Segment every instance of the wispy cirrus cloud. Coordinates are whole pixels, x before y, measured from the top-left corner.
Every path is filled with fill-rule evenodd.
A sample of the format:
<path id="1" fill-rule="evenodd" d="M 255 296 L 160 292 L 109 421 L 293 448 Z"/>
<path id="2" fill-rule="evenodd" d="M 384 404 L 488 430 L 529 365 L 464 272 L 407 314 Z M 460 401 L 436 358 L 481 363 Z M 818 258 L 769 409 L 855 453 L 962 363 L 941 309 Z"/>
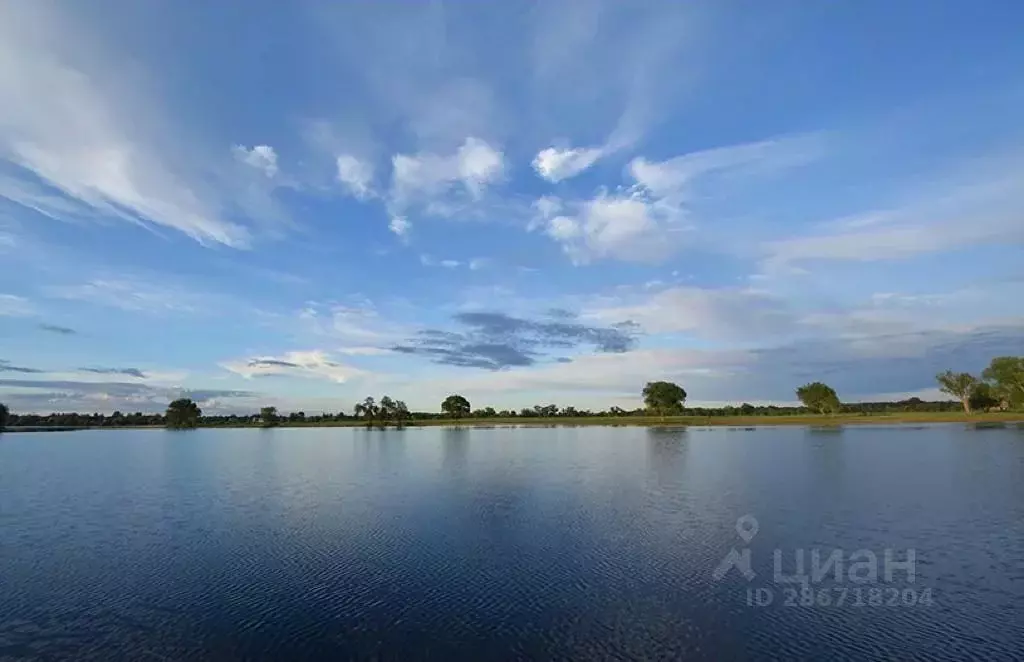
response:
<path id="1" fill-rule="evenodd" d="M 24 297 L 8 294 L 0 294 L 0 316 L 15 317 L 28 317 L 35 314 L 35 308 L 31 302 Z"/>
<path id="2" fill-rule="evenodd" d="M 680 334 L 711 340 L 756 340 L 767 341 L 780 335 L 793 333 L 800 315 L 781 297 L 762 290 L 735 287 L 705 288 L 686 286 L 670 286 L 651 291 L 644 291 L 597 300 L 580 315 L 585 319 L 604 322 L 611 320 L 631 319 L 647 333 Z"/>
<path id="3" fill-rule="evenodd" d="M 1024 205 L 1024 193 L 1019 184 L 1024 176 L 1024 157 L 1019 153 L 1007 158 L 970 159 L 964 164 L 969 173 L 933 177 L 933 184 L 907 192 L 904 202 L 889 208 L 876 209 L 817 224 L 810 233 L 766 242 L 761 249 L 765 255 L 763 266 L 767 272 L 778 271 L 816 261 L 874 261 L 895 260 L 986 244 L 1011 244 L 1024 242 L 1024 225 L 1021 221 L 1020 210 Z"/>
<path id="4" fill-rule="evenodd" d="M 92 303 L 134 312 L 160 313 L 190 313 L 200 310 L 202 297 L 185 291 L 134 280 L 122 280 L 98 278 L 79 284 L 44 287 L 45 294 L 52 298 Z"/>
<path id="5" fill-rule="evenodd" d="M 204 243 L 246 248 L 252 240 L 252 228 L 239 222 L 231 212 L 242 210 L 252 219 L 273 217 L 267 198 L 242 181 L 233 181 L 219 148 L 205 151 L 162 108 L 161 98 L 138 62 L 131 63 L 112 47 L 113 39 L 103 39 L 77 8 L 41 2 L 5 4 L 0 9 L 0 94 L 9 101 L 0 107 L 0 165 L 4 165 L 0 194 L 9 200 L 57 220 L 115 218 L 153 229 L 173 229 Z M 277 171 L 276 154 L 264 144 L 251 150 L 239 147 L 234 153 L 269 176 Z"/>
<path id="6" fill-rule="evenodd" d="M 268 178 L 272 178 L 276 176 L 278 172 L 278 158 L 275 150 L 272 146 L 266 145 L 256 145 L 251 148 L 247 148 L 242 145 L 235 145 L 232 149 L 233 154 L 237 160 L 261 172 Z"/>
<path id="7" fill-rule="evenodd" d="M 375 306 L 369 302 L 345 305 L 336 303 L 308 302 L 297 314 L 299 326 L 320 342 L 327 341 L 334 345 L 338 345 L 340 351 L 354 347 L 382 347 L 396 341 L 408 333 L 406 326 L 381 314 Z"/>
<path id="8" fill-rule="evenodd" d="M 229 361 L 221 363 L 222 367 L 245 378 L 266 377 L 294 377 L 320 379 L 343 383 L 367 373 L 363 370 L 333 360 L 324 350 L 311 350 L 307 351 L 289 351 L 280 356 L 261 356 L 243 360 Z"/>
<path id="9" fill-rule="evenodd" d="M 695 72 L 684 56 L 699 44 L 699 14 L 682 5 L 626 6 L 603 0 L 590 0 L 583 2 L 538 6 L 533 16 L 530 55 L 535 93 L 545 101 L 542 117 L 556 127 L 554 135 L 564 135 L 565 126 L 571 126 L 583 135 L 571 136 L 573 142 L 591 145 L 587 147 L 569 147 L 563 139 L 539 151 L 534 161 L 535 169 L 542 178 L 555 182 L 574 177 L 602 159 L 636 144 L 672 110 L 689 88 Z"/>

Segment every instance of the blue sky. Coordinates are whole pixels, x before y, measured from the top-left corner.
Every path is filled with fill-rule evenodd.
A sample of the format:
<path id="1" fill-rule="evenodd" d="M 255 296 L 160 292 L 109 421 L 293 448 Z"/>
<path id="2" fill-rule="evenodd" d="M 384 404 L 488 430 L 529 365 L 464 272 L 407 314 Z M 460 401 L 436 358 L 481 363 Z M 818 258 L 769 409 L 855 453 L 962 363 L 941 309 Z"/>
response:
<path id="1" fill-rule="evenodd" d="M 154 411 L 178 394 L 191 395 L 209 412 L 252 411 L 264 404 L 309 412 L 347 410 L 366 394 L 389 394 L 433 411 L 448 392 L 463 392 L 475 406 L 515 407 L 552 402 L 580 407 L 636 406 L 643 382 L 664 378 L 682 383 L 692 403 L 791 402 L 795 385 L 820 377 L 848 400 L 936 395 L 933 375 L 944 368 L 978 371 L 995 355 L 1024 353 L 1024 45 L 1020 2 L 618 2 L 198 3 L 98 0 L 89 3 L 7 2 L 0 5 L 0 396 L 15 411 Z"/>

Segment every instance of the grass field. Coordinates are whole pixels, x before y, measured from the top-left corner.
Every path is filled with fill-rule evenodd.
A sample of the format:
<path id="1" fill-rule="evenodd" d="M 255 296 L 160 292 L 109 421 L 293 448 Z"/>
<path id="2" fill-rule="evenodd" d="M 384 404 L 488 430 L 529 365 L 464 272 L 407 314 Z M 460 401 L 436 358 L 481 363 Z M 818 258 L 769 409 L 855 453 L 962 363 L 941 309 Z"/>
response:
<path id="1" fill-rule="evenodd" d="M 1024 423 L 1024 412 L 979 413 L 968 416 L 960 412 L 899 413 L 863 415 L 859 414 L 768 416 L 683 416 L 655 417 L 635 416 L 613 417 L 553 417 L 549 418 L 509 417 L 418 420 L 407 423 L 408 427 L 451 426 L 499 426 L 503 425 L 538 426 L 720 426 L 744 427 L 776 425 L 810 425 L 815 426 L 861 424 L 991 423 Z M 320 423 L 302 423 L 292 424 L 282 421 L 278 427 L 360 427 L 366 424 L 359 421 L 343 421 Z"/>
<path id="2" fill-rule="evenodd" d="M 745 427 L 786 425 L 811 426 L 954 423 L 992 425 L 1013 424 L 1024 426 L 1024 412 L 979 413 L 968 416 L 960 412 L 903 412 L 884 414 L 862 414 L 762 416 L 685 416 L 653 417 L 635 416 L 613 417 L 564 417 L 538 418 L 524 417 L 415 420 L 407 423 L 408 427 L 464 426 L 488 427 L 495 426 L 686 426 L 704 427 L 708 426 Z M 277 427 L 364 427 L 365 423 L 353 420 L 340 421 L 290 423 L 282 420 Z M 141 429 L 132 426 L 116 427 L 78 428 L 66 426 L 15 427 L 7 427 L 6 432 L 51 431 L 85 429 Z M 200 426 L 214 428 L 259 428 L 261 424 L 239 424 L 233 425 Z M 158 428 L 163 426 L 140 426 Z"/>

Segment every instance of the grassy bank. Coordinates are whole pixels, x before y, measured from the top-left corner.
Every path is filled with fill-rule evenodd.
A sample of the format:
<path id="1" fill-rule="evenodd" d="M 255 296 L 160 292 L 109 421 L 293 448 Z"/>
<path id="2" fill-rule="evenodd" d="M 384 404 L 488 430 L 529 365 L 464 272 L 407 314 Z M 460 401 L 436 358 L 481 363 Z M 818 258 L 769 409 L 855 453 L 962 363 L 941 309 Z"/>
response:
<path id="1" fill-rule="evenodd" d="M 793 415 L 785 416 L 688 416 L 648 417 L 643 416 L 603 417 L 511 417 L 413 420 L 406 427 L 469 426 L 483 427 L 516 425 L 521 426 L 709 426 L 742 427 L 790 425 L 801 426 L 815 426 L 901 424 L 905 425 L 939 423 L 988 424 L 1008 423 L 1024 425 L 1024 412 L 981 413 L 968 416 L 960 412 L 903 412 L 882 414 Z M 287 428 L 332 427 L 365 427 L 365 423 L 355 420 L 311 423 L 281 421 L 277 427 Z M 8 427 L 6 432 L 16 432 L 94 429 L 162 429 L 162 426 L 110 427 L 81 428 L 36 426 L 30 428 Z M 247 424 L 204 426 L 214 429 L 223 428 L 261 428 L 260 424 Z"/>
<path id="2" fill-rule="evenodd" d="M 773 416 L 717 416 L 619 417 L 558 417 L 546 418 L 512 417 L 416 420 L 410 423 L 410 427 L 445 426 L 491 426 L 500 425 L 543 426 L 712 426 L 741 427 L 783 425 L 909 424 L 944 423 L 1011 423 L 1024 422 L 1024 413 L 1007 412 L 966 415 L 954 412 L 935 412 L 921 413 L 907 412 L 903 413 L 866 415 L 857 414 Z M 366 424 L 356 421 L 288 425 L 283 421 L 280 427 L 358 427 Z"/>

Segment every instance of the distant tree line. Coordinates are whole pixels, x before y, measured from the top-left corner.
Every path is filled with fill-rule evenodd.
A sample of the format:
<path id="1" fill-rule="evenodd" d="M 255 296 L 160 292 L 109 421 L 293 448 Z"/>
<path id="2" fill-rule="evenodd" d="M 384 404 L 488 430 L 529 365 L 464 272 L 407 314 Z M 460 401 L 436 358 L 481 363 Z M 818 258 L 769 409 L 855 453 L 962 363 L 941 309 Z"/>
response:
<path id="1" fill-rule="evenodd" d="M 455 416 L 446 412 L 409 412 L 403 415 L 403 425 L 418 421 L 472 419 L 546 419 L 596 417 L 619 418 L 661 416 L 660 412 L 644 407 L 629 409 L 613 406 L 604 411 L 548 404 L 518 409 L 498 409 L 487 407 L 470 410 L 468 414 Z M 265 407 L 257 414 L 199 415 L 195 423 L 200 427 L 274 426 L 281 425 L 309 425 L 356 422 L 369 423 L 376 427 L 382 422 L 393 425 L 394 418 L 380 418 L 380 408 L 369 418 L 362 407 L 358 415 L 341 412 L 309 414 L 301 411 L 280 415 L 274 407 Z M 3 424 L 9 427 L 148 427 L 168 425 L 166 413 L 124 413 L 116 411 L 111 414 L 93 413 L 8 414 Z M 841 403 L 837 414 L 878 414 L 908 412 L 944 412 L 959 411 L 962 407 L 958 401 L 925 401 L 915 397 L 899 401 Z M 817 411 L 807 406 L 754 405 L 743 403 L 718 407 L 680 407 L 670 415 L 705 417 L 764 416 L 783 416 L 806 415 Z M 0 419 L 7 409 L 0 404 Z"/>
<path id="2" fill-rule="evenodd" d="M 685 407 L 686 391 L 677 384 L 665 381 L 648 382 L 642 389 L 644 407 L 627 409 L 615 406 L 599 411 L 554 404 L 540 404 L 519 409 L 472 408 L 470 401 L 462 395 L 452 394 L 443 399 L 437 412 L 412 412 L 404 402 L 385 395 L 379 399 L 368 397 L 354 407 L 352 414 L 326 412 L 308 415 L 301 411 L 280 415 L 275 407 L 268 406 L 253 414 L 203 415 L 197 403 L 185 397 L 171 402 L 164 413 L 91 413 L 16 414 L 0 402 L 0 427 L 134 427 L 164 426 L 177 429 L 226 426 L 321 425 L 335 423 L 358 422 L 370 427 L 404 426 L 417 421 L 475 419 L 545 419 L 592 417 L 623 418 L 646 416 L 732 417 L 737 416 L 788 416 L 814 414 L 855 414 L 866 415 L 911 412 L 938 412 L 1024 409 L 1024 357 L 995 357 L 978 378 L 968 373 L 944 372 L 936 376 L 940 390 L 957 399 L 949 401 L 927 401 L 914 397 L 898 401 L 842 403 L 834 389 L 823 382 L 812 382 L 795 389 L 801 406 L 755 405 L 748 403 L 718 407 Z"/>

